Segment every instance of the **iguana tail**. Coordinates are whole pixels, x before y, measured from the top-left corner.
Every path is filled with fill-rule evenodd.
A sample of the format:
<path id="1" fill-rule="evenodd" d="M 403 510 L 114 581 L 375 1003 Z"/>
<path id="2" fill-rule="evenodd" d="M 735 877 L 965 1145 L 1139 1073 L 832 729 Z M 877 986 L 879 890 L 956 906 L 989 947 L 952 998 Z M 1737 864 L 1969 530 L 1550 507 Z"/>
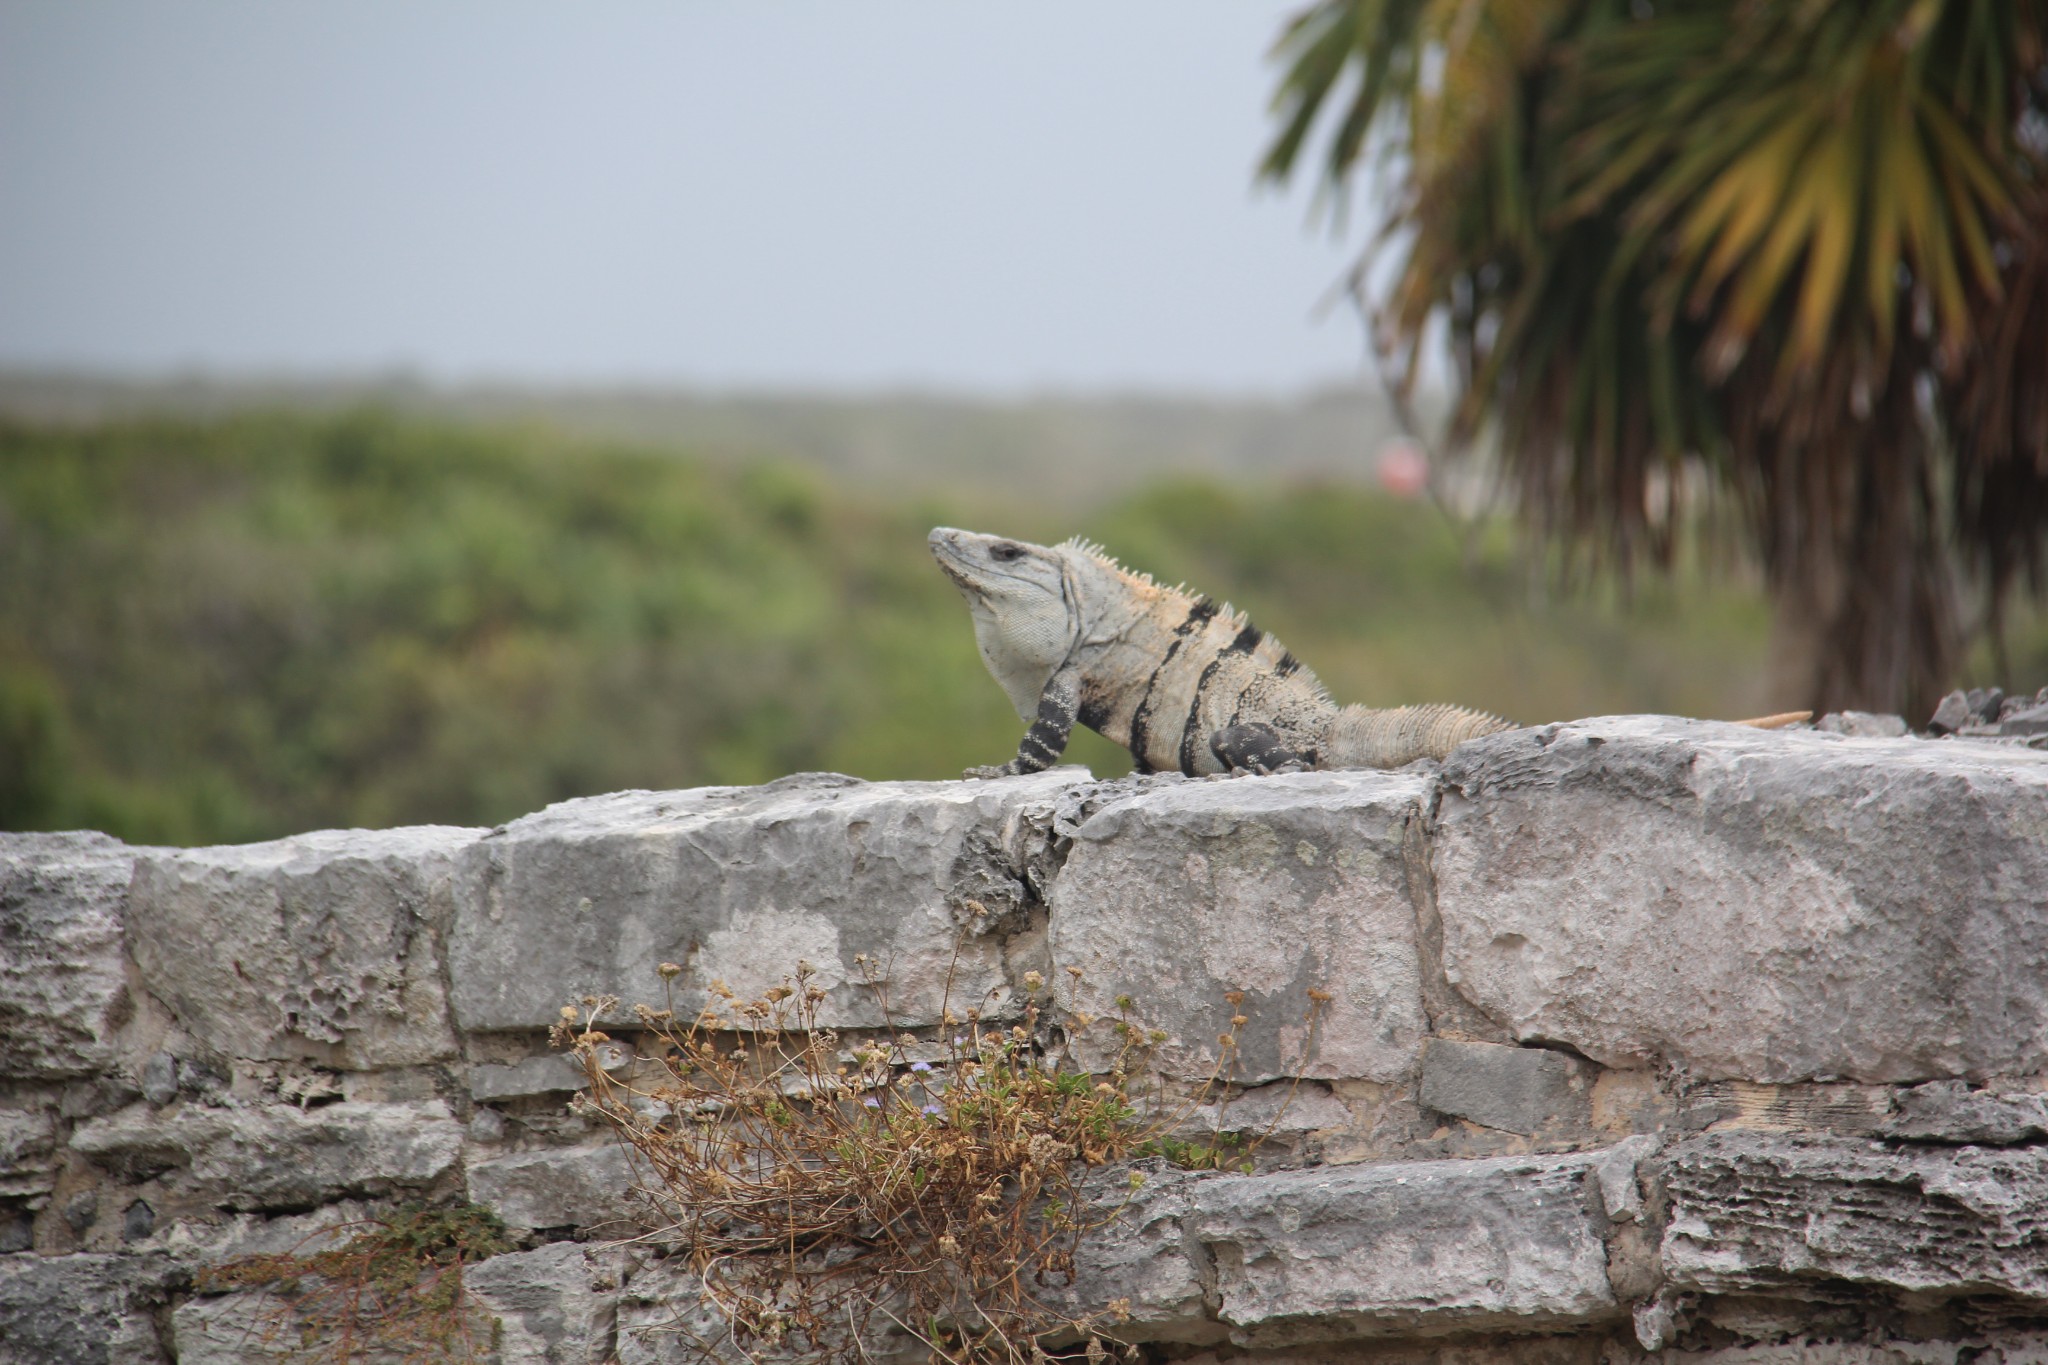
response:
<path id="1" fill-rule="evenodd" d="M 1356 705 L 1343 707 L 1331 724 L 1327 738 L 1318 751 L 1318 767 L 1326 769 L 1399 767 L 1422 757 L 1441 759 L 1463 741 L 1515 728 L 1512 722 L 1490 714 L 1444 704 L 1427 704 L 1375 710 Z"/>

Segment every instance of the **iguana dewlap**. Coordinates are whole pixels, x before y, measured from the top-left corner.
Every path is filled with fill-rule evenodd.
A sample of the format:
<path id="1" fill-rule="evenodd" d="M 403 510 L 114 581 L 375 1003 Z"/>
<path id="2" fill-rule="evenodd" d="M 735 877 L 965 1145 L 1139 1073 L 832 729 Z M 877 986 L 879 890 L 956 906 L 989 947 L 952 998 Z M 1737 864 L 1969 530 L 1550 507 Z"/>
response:
<path id="1" fill-rule="evenodd" d="M 1423 757 L 1441 758 L 1462 741 L 1514 727 L 1500 717 L 1442 704 L 1378 710 L 1335 704 L 1318 680 L 1275 640 L 1233 609 L 1124 569 L 1095 546 L 1076 540 L 1052 547 L 940 527 L 928 537 L 934 556 L 968 602 L 982 659 L 1029 726 L 1010 763 L 968 770 L 971 777 L 1037 772 L 1059 761 L 1076 720 L 1130 750 L 1140 771 L 1178 771 L 1192 775 L 1301 766 L 1325 769 L 1395 767 Z"/>

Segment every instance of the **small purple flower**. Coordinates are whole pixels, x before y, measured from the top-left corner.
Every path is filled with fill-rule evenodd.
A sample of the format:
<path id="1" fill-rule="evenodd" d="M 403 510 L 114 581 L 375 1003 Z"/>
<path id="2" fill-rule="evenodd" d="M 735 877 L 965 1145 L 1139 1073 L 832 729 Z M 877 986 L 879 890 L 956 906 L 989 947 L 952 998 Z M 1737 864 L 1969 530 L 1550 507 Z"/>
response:
<path id="1" fill-rule="evenodd" d="M 865 1107 L 876 1108 L 880 1108 L 880 1100 L 874 1097 L 866 1097 L 862 1102 Z"/>
<path id="2" fill-rule="evenodd" d="M 908 1070 L 919 1073 L 931 1072 L 932 1068 L 928 1062 L 920 1061 L 913 1063 Z"/>
<path id="3" fill-rule="evenodd" d="M 952 1041 L 953 1047 L 958 1048 L 964 1046 L 967 1040 L 964 1036 L 955 1036 Z"/>
<path id="4" fill-rule="evenodd" d="M 941 1106 L 934 1104 L 928 1104 L 923 1106 L 921 1112 L 926 1115 L 935 1117 L 943 1115 L 944 1111 Z"/>

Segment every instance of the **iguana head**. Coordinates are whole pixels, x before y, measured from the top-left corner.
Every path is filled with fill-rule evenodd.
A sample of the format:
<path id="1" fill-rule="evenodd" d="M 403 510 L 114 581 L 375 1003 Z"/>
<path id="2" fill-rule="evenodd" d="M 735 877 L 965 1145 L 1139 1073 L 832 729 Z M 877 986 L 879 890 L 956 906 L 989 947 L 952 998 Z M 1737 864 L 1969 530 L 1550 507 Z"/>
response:
<path id="1" fill-rule="evenodd" d="M 968 602 L 982 659 L 1025 720 L 1035 715 L 1039 695 L 1048 679 L 1070 653 L 1079 628 L 1079 594 L 1075 589 L 1071 557 L 1061 549 L 941 526 L 930 533 L 929 544 L 936 561 Z"/>

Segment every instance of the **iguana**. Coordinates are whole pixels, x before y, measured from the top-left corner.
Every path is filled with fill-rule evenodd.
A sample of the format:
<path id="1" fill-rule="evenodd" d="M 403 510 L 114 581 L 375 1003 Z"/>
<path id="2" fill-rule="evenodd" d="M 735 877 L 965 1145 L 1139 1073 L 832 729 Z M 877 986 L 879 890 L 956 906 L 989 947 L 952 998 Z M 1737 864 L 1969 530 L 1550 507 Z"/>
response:
<path id="1" fill-rule="evenodd" d="M 1051 547 L 949 528 L 932 530 L 929 548 L 968 602 L 982 659 L 1029 726 L 1009 763 L 967 770 L 971 778 L 1037 772 L 1059 761 L 1076 720 L 1130 750 L 1140 772 L 1177 771 L 1190 775 L 1301 768 L 1397 767 L 1422 757 L 1441 758 L 1462 741 L 1516 727 L 1500 717 L 1446 704 L 1376 710 L 1336 704 L 1313 674 L 1277 641 L 1230 607 L 1124 569 L 1097 546 L 1078 539 Z"/>

